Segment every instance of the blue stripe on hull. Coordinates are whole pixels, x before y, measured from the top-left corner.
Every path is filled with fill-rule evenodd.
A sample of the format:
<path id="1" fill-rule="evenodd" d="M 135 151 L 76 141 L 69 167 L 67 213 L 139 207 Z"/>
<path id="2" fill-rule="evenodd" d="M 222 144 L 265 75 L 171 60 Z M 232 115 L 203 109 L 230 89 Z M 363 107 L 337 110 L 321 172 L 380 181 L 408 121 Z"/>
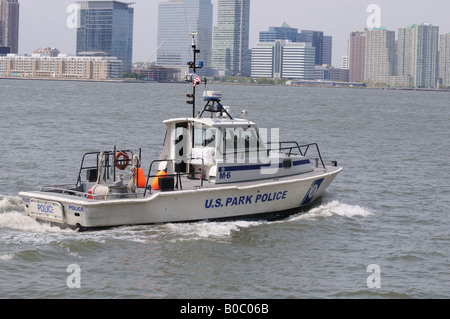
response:
<path id="1" fill-rule="evenodd" d="M 220 167 L 220 170 L 226 172 L 239 171 L 254 170 L 258 170 L 264 167 L 270 167 L 273 165 L 271 164 L 255 164 L 251 165 L 231 166 L 226 167 L 224 166 Z M 303 165 L 310 164 L 310 162 L 308 159 L 304 160 L 293 161 L 293 166 L 298 166 Z M 279 163 L 278 168 L 282 168 L 283 167 L 283 163 Z"/>

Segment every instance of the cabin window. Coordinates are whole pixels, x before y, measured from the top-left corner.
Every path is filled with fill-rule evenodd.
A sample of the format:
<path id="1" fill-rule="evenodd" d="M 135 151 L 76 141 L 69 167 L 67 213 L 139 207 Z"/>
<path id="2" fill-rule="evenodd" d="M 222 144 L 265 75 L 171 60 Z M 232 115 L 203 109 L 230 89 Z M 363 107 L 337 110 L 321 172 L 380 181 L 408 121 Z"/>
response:
<path id="1" fill-rule="evenodd" d="M 194 132 L 194 147 L 214 147 L 214 149 L 216 144 L 215 140 L 216 134 L 215 129 L 209 128 L 199 127 L 195 127 Z"/>
<path id="2" fill-rule="evenodd" d="M 237 128 L 225 128 L 224 139 L 224 146 L 225 154 L 248 153 L 258 151 L 260 145 L 257 131 L 255 127 L 245 128 L 239 127 Z"/>

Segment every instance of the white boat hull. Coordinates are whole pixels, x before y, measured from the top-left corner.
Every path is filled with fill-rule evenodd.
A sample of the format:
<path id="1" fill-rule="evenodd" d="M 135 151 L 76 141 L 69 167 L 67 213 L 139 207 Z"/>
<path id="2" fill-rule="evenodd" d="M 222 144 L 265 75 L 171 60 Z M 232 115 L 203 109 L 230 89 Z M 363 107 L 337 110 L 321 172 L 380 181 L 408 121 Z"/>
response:
<path id="1" fill-rule="evenodd" d="M 202 188 L 190 190 L 178 190 L 166 192 L 157 192 L 144 198 L 115 199 L 107 200 L 96 200 L 46 192 L 23 192 L 18 195 L 23 199 L 26 213 L 32 218 L 66 227 L 86 229 L 131 225 L 188 222 L 207 220 L 247 219 L 264 215 L 277 215 L 281 217 L 302 207 L 310 205 L 321 196 L 342 168 L 338 167 L 330 167 L 325 170 L 318 169 L 306 175 L 266 180 L 257 183 L 228 185 L 220 187 Z"/>

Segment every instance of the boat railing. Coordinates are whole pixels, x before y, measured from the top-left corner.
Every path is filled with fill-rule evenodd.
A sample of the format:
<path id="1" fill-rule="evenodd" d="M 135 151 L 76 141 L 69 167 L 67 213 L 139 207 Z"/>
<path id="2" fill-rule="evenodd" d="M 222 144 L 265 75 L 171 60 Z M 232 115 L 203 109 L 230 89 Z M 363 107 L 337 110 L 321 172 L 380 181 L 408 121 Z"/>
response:
<path id="1" fill-rule="evenodd" d="M 126 166 L 131 165 L 133 156 L 133 151 L 129 150 L 118 150 L 115 146 L 113 151 L 104 151 L 102 152 L 98 151 L 85 153 L 82 158 L 82 159 L 77 179 L 76 186 L 80 186 L 82 182 L 82 171 L 87 171 L 85 172 L 92 171 L 94 176 L 90 176 L 97 181 L 98 176 L 97 175 L 99 171 L 99 159 L 102 155 L 104 159 L 103 166 L 103 176 L 100 178 L 105 181 L 109 179 L 116 180 L 117 170 L 117 166 L 123 165 Z M 117 159 L 116 155 L 119 151 L 127 154 L 130 153 L 131 157 L 127 159 Z M 87 158 L 92 156 L 96 156 L 95 164 L 86 164 Z M 141 148 L 138 152 L 139 159 L 138 163 L 138 167 L 140 167 L 141 155 Z M 109 176 L 111 172 L 112 176 Z"/>
<path id="2" fill-rule="evenodd" d="M 62 185 L 45 185 L 40 187 L 40 192 L 52 192 L 64 194 L 73 194 L 75 193 L 79 194 L 84 193 L 77 190 L 77 185 L 71 184 L 64 184 Z"/>
<path id="3" fill-rule="evenodd" d="M 203 187 L 204 173 L 204 159 L 200 157 L 191 157 L 190 160 L 202 160 L 202 167 L 200 172 L 194 172 L 184 173 L 180 171 L 178 165 L 175 165 L 175 174 L 168 174 L 163 176 L 159 176 L 158 173 L 152 175 L 153 167 L 154 164 L 158 164 L 166 162 L 167 163 L 172 163 L 175 161 L 171 159 L 154 160 L 150 165 L 149 170 L 147 175 L 146 184 L 144 191 L 144 198 L 146 195 L 148 189 L 151 193 L 152 188 L 150 182 L 155 178 L 159 178 L 174 177 L 176 180 L 176 184 L 173 186 L 181 191 L 183 189 L 182 185 L 182 181 L 181 176 L 194 176 L 199 173 L 200 177 L 200 187 Z"/>
<path id="4" fill-rule="evenodd" d="M 295 141 L 284 141 L 280 142 L 274 143 L 268 141 L 267 145 L 274 144 L 278 144 L 279 146 L 278 148 L 274 149 L 267 148 L 267 153 L 269 156 L 270 151 L 276 150 L 280 152 L 285 152 L 288 157 L 292 155 L 296 155 L 294 152 L 298 151 L 301 156 L 307 156 L 307 154 L 310 149 L 311 148 L 315 148 L 316 151 L 322 165 L 324 169 L 326 168 L 317 143 L 312 143 L 301 145 L 297 144 L 299 143 Z M 283 146 L 286 145 L 288 146 Z"/>
<path id="5" fill-rule="evenodd" d="M 105 194 L 92 194 L 83 190 L 81 190 L 79 186 L 77 187 L 73 187 L 73 184 L 67 184 L 65 185 L 49 185 L 41 186 L 40 189 L 41 192 L 45 192 L 62 194 L 81 197 L 90 199 L 94 199 L 101 198 L 101 199 L 136 198 L 140 196 L 140 195 L 144 196 L 144 192 L 134 191 L 136 192 L 118 193 L 113 192 Z M 107 186 L 112 186 L 111 184 Z"/>
<path id="6" fill-rule="evenodd" d="M 275 148 L 268 147 L 264 149 L 258 147 L 257 149 L 250 149 L 246 148 L 240 149 L 233 151 L 228 151 L 222 154 L 224 157 L 231 156 L 242 155 L 249 156 L 250 154 L 260 155 L 260 152 L 265 152 L 268 157 L 272 151 L 276 151 L 285 153 L 289 157 L 293 155 L 297 155 L 306 156 L 309 150 L 313 148 L 316 150 L 318 158 L 320 161 L 324 169 L 326 168 L 324 163 L 317 143 L 312 143 L 303 145 L 299 145 L 297 141 L 283 141 L 281 142 L 267 142 L 265 146 L 269 146 L 271 144 L 278 144 L 279 146 Z"/>

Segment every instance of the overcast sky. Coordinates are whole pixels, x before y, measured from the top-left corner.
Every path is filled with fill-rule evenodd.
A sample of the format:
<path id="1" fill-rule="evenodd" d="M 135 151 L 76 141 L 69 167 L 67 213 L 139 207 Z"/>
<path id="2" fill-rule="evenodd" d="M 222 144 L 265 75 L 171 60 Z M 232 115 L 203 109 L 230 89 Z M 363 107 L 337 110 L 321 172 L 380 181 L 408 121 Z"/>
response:
<path id="1" fill-rule="evenodd" d="M 440 34 L 450 33 L 450 0 L 444 0 L 297 0 L 251 0 L 250 43 L 251 48 L 257 42 L 260 31 L 267 31 L 270 26 L 278 26 L 285 22 L 294 28 L 324 31 L 326 35 L 333 35 L 333 65 L 341 68 L 341 57 L 347 53 L 347 43 L 350 32 L 367 26 L 367 21 L 375 12 L 367 12 L 368 7 L 372 4 L 376 4 L 381 10 L 380 20 L 382 26 L 397 33 L 398 27 L 405 27 L 410 24 L 419 24 L 427 22 L 440 27 Z M 77 0 L 20 0 L 20 30 L 19 53 L 31 53 L 37 48 L 44 46 L 52 46 L 57 48 L 63 53 L 74 54 L 76 50 L 76 29 L 68 27 L 67 21 L 72 14 L 66 10 Z M 136 0 L 127 2 L 135 2 L 134 41 L 134 53 L 133 61 L 145 61 L 157 47 L 157 24 L 158 4 L 167 0 Z M 214 14 L 217 14 L 217 0 L 212 0 L 214 7 Z"/>

